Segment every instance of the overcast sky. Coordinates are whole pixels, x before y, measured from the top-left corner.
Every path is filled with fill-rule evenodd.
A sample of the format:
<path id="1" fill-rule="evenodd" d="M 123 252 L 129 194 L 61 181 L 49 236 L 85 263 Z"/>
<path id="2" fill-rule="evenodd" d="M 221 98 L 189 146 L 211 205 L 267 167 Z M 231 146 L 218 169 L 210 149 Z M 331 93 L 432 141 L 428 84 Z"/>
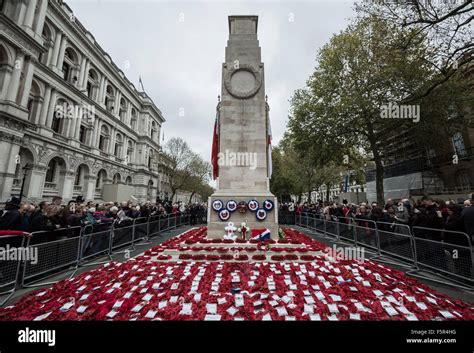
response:
<path id="1" fill-rule="evenodd" d="M 191 147 L 205 159 L 210 160 L 211 143 L 217 100 L 221 86 L 221 70 L 228 33 L 227 16 L 232 15 L 259 15 L 258 35 L 262 52 L 262 60 L 265 64 L 266 92 L 269 98 L 270 112 L 274 144 L 278 143 L 284 133 L 288 116 L 289 100 L 295 90 L 304 86 L 314 68 L 317 49 L 329 41 L 332 35 L 343 30 L 354 16 L 352 1 L 345 0 L 311 1 L 271 1 L 267 0 L 247 1 L 178 1 L 142 0 L 69 0 L 68 3 L 81 23 L 89 30 L 131 81 L 138 87 L 138 77 L 142 77 L 145 90 L 162 112 L 166 120 L 163 126 L 166 141 L 172 137 L 179 136 L 185 139 Z M 180 117 L 180 108 L 185 113 Z"/>

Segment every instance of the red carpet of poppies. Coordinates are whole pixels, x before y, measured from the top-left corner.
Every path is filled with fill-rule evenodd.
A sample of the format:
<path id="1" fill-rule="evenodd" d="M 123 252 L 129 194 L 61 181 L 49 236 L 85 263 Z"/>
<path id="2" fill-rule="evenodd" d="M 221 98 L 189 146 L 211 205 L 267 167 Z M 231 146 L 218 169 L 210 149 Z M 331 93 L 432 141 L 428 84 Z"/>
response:
<path id="1" fill-rule="evenodd" d="M 41 289 L 27 295 L 13 305 L 0 310 L 0 320 L 290 320 L 474 320 L 474 306 L 439 293 L 400 272 L 370 261 L 335 260 L 324 245 L 292 229 L 285 229 L 286 239 L 269 245 L 270 249 L 250 243 L 205 239 L 206 229 L 200 228 L 188 231 L 124 263 L 112 262 L 68 280 L 62 281 L 47 289 Z M 264 250 L 279 253 L 268 258 Z M 176 261 L 169 251 L 178 251 Z"/>

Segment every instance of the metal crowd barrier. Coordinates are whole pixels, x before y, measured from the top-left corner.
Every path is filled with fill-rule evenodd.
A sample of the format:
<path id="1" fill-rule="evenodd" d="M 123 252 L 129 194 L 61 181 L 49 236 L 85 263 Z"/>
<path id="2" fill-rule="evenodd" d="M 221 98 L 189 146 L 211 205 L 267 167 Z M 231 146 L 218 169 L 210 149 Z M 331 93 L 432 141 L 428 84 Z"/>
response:
<path id="1" fill-rule="evenodd" d="M 474 263 L 471 239 L 466 233 L 454 231 L 434 229 L 414 226 L 412 227 L 415 244 L 415 254 L 419 270 L 428 269 L 436 270 L 437 272 L 441 272 L 443 277 L 454 278 L 462 282 L 472 283 L 474 277 L 473 273 Z"/>
<path id="2" fill-rule="evenodd" d="M 2 257 L 0 261 L 0 296 L 8 294 L 8 295 L 4 300 L 0 302 L 0 306 L 7 302 L 12 297 L 18 286 L 18 277 L 20 273 L 21 261 L 10 259 L 16 249 L 27 249 L 24 247 L 30 234 L 26 233 L 24 234 L 20 234 L 4 235 L 0 237 L 0 244 Z M 19 256 L 18 250 L 16 256 Z"/>
<path id="3" fill-rule="evenodd" d="M 155 216 L 147 218 L 138 218 L 133 220 L 131 225 L 120 227 L 113 223 L 108 223 L 66 228 L 53 231 L 43 231 L 22 235 L 12 235 L 0 236 L 0 248 L 7 248 L 7 243 L 11 247 L 22 248 L 26 252 L 38 255 L 35 263 L 24 258 L 19 261 L 0 261 L 0 296 L 9 294 L 0 304 L 4 305 L 13 295 L 16 289 L 20 287 L 27 288 L 53 284 L 58 281 L 38 283 L 43 279 L 58 274 L 66 269 L 72 272 L 68 278 L 72 278 L 80 267 L 96 265 L 110 261 L 116 249 L 128 246 L 134 247 L 137 242 L 147 241 L 151 237 L 179 226 L 189 224 L 190 220 L 189 214 L 175 214 L 177 215 Z M 94 258 L 107 256 L 108 260 L 100 262 L 93 262 Z M 2 292 L 6 288 L 10 288 Z"/>
<path id="4" fill-rule="evenodd" d="M 72 227 L 50 232 L 45 231 L 37 232 L 33 232 L 31 237 L 29 237 L 25 247 L 37 254 L 38 257 L 36 265 L 29 261 L 23 262 L 23 270 L 21 278 L 21 283 L 22 287 L 35 287 L 54 283 L 56 282 L 37 283 L 39 279 L 48 275 L 52 275 L 60 270 L 74 265 L 72 276 L 78 268 L 81 251 L 80 243 L 81 245 L 82 227 Z M 51 239 L 51 233 L 55 236 L 55 240 L 49 241 L 43 241 Z M 36 282 L 33 284 L 26 283 L 29 282 Z"/>
<path id="5" fill-rule="evenodd" d="M 451 285 L 470 290 L 474 289 L 474 254 L 471 239 L 466 233 L 446 230 L 418 227 L 410 227 L 405 224 L 398 223 L 376 222 L 366 219 L 341 217 L 329 220 L 322 216 L 307 213 L 295 215 L 295 223 L 300 226 L 309 228 L 317 231 L 323 235 L 332 237 L 339 241 L 347 241 L 356 246 L 361 246 L 371 249 L 377 254 L 373 259 L 389 262 L 383 256 L 387 256 L 397 261 L 397 265 L 407 266 L 411 269 L 406 274 L 428 279 L 435 282 L 446 283 L 421 274 L 421 272 L 429 272 L 451 281 Z"/>

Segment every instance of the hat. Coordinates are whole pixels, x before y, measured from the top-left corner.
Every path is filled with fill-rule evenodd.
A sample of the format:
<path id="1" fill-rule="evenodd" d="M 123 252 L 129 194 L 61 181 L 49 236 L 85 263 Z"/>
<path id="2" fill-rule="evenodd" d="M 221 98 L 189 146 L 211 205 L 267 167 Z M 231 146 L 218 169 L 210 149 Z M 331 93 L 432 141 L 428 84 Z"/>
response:
<path id="1" fill-rule="evenodd" d="M 8 199 L 7 200 L 5 204 L 8 206 L 14 206 L 19 208 L 21 203 L 19 198 L 14 196 L 13 196 Z"/>

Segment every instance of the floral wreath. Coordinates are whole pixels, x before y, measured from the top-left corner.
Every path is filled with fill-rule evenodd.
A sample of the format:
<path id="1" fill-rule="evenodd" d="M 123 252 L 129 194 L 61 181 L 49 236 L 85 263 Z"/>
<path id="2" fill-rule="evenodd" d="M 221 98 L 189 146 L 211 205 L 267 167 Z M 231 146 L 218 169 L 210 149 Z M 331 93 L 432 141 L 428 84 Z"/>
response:
<path id="1" fill-rule="evenodd" d="M 244 201 L 240 201 L 238 204 L 237 209 L 238 207 L 239 212 L 243 214 L 244 213 L 246 213 L 247 209 L 247 203 Z"/>
<path id="2" fill-rule="evenodd" d="M 225 209 L 221 209 L 218 214 L 221 221 L 225 221 L 229 220 L 230 216 L 230 214 L 229 210 L 228 210 L 224 208 Z"/>
<path id="3" fill-rule="evenodd" d="M 220 200 L 214 200 L 212 204 L 212 209 L 213 207 L 214 211 L 219 212 L 221 209 L 222 211 L 223 206 L 223 202 Z"/>
<path id="4" fill-rule="evenodd" d="M 253 212 L 254 212 L 259 208 L 259 204 L 258 201 L 254 200 L 252 200 L 248 202 L 248 209 Z"/>
<path id="5" fill-rule="evenodd" d="M 229 200 L 226 205 L 227 210 L 231 212 L 234 212 L 237 208 L 237 202 L 233 200 Z"/>
<path id="6" fill-rule="evenodd" d="M 265 209 L 261 208 L 256 211 L 256 216 L 257 220 L 262 221 L 266 219 L 267 215 L 267 213 Z"/>
<path id="7" fill-rule="evenodd" d="M 274 204 L 272 200 L 267 199 L 267 200 L 264 201 L 263 206 L 265 210 L 270 211 L 274 208 Z"/>

